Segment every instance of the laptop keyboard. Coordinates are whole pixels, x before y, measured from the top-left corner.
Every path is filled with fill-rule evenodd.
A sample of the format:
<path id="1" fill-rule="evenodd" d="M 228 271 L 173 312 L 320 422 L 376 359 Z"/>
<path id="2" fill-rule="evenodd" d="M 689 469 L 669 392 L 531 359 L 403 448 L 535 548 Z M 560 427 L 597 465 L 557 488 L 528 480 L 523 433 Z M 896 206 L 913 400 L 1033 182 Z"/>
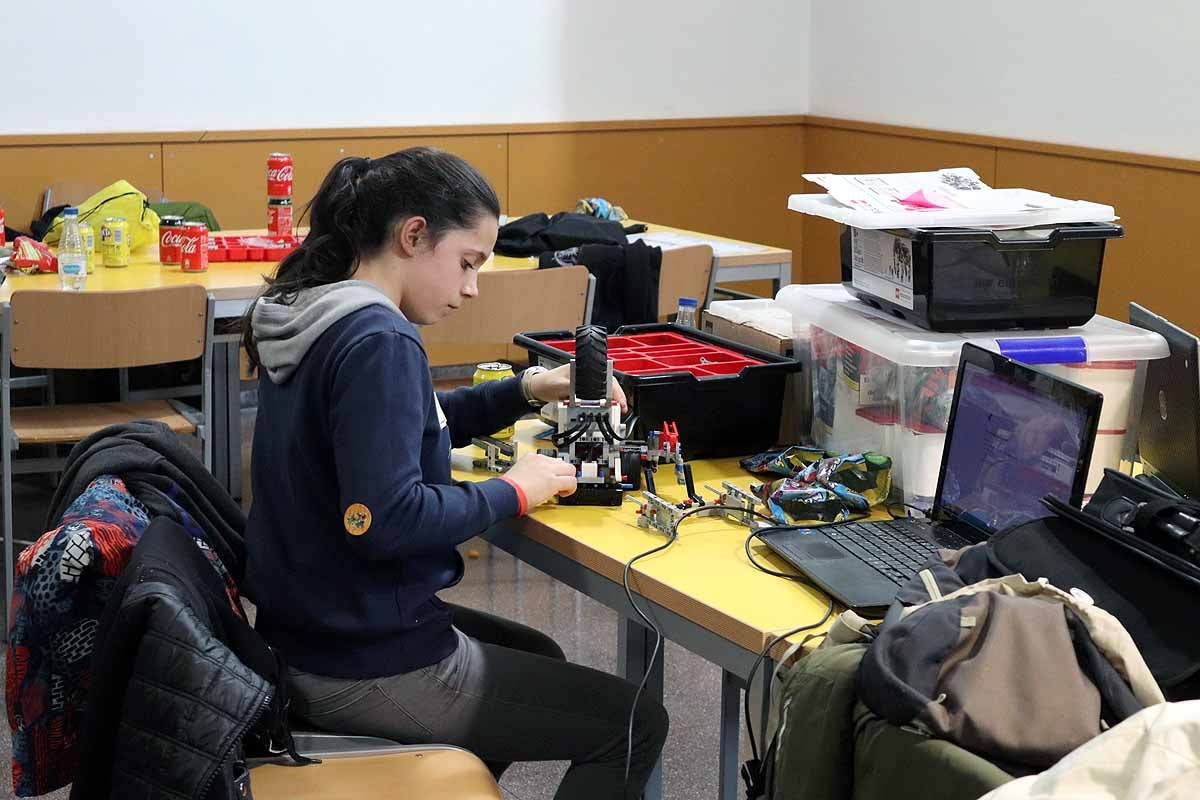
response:
<path id="1" fill-rule="evenodd" d="M 899 584 L 908 580 L 922 568 L 939 548 L 937 544 L 918 537 L 913 530 L 915 523 L 903 521 L 873 523 L 869 522 L 832 526 L 822 529 L 822 533 L 886 577 Z"/>

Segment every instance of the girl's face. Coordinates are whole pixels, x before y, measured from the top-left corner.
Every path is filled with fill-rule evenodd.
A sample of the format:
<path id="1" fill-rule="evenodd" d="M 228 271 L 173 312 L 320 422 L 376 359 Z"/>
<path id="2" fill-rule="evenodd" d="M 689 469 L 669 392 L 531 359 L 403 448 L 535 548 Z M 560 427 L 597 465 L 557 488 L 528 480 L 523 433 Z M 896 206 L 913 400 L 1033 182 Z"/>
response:
<path id="1" fill-rule="evenodd" d="M 468 299 L 478 296 L 477 276 L 479 269 L 492 253 L 498 234 L 498 220 L 485 212 L 471 229 L 449 229 L 434 246 L 430 246 L 430 239 L 426 236 L 416 249 L 405 278 L 401 310 L 412 323 L 426 325 L 438 322 L 460 307 Z"/>

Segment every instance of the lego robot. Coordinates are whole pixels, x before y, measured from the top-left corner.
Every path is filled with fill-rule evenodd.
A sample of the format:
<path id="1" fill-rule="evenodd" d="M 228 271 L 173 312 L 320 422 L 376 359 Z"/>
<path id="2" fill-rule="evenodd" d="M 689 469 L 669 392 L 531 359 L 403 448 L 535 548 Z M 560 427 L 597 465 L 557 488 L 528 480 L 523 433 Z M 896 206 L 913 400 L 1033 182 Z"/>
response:
<path id="1" fill-rule="evenodd" d="M 624 492 L 640 489 L 644 474 L 650 487 L 653 483 L 653 473 L 660 464 L 673 463 L 678 483 L 684 483 L 684 463 L 677 429 L 672 423 L 664 422 L 660 431 L 652 431 L 643 441 L 633 438 L 636 417 L 622 423 L 619 406 L 612 393 L 613 363 L 607 356 L 607 333 L 601 326 L 582 326 L 576 330 L 575 356 L 571 363 L 571 389 L 569 398 L 543 410 L 556 429 L 552 439 L 556 449 L 538 451 L 543 454 L 562 459 L 576 468 L 578 487 L 575 494 L 558 499 L 561 504 L 620 506 Z"/>

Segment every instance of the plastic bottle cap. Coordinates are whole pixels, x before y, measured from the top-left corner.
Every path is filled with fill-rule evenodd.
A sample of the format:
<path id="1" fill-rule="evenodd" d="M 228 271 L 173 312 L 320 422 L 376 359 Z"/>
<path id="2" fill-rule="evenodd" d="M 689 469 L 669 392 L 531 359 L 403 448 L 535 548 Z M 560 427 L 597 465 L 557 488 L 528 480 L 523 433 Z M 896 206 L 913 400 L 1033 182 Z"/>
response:
<path id="1" fill-rule="evenodd" d="M 74 216 L 78 216 L 78 207 L 66 207 L 63 212 L 66 217 Z"/>
<path id="2" fill-rule="evenodd" d="M 679 307 L 690 308 L 698 308 L 698 302 L 695 298 L 681 297 L 678 302 Z"/>

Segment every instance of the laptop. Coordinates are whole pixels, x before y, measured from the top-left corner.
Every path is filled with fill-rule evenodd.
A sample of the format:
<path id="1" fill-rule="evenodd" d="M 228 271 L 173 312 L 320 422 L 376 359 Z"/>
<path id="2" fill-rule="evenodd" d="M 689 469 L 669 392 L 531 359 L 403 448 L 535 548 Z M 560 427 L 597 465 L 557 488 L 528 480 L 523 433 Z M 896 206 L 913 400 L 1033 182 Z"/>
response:
<path id="1" fill-rule="evenodd" d="M 1040 498 L 1051 494 L 1077 507 L 1081 504 L 1102 402 L 1101 394 L 967 343 L 962 351 L 931 519 L 851 523 L 764 533 L 760 538 L 775 552 L 841 603 L 855 610 L 874 612 L 891 604 L 899 587 L 919 571 L 938 548 L 956 549 L 985 541 L 995 532 L 1048 514 Z"/>
<path id="2" fill-rule="evenodd" d="M 1197 362 L 1200 355 L 1200 342 L 1197 337 L 1135 303 L 1130 303 L 1130 322 L 1135 326 L 1158 333 L 1165 338 L 1171 351 L 1166 359 L 1150 360 L 1147 367 L 1145 389 L 1138 431 L 1139 451 L 1145 474 L 1155 477 L 1176 492 L 1192 499 L 1200 499 L 1200 369 Z"/>

